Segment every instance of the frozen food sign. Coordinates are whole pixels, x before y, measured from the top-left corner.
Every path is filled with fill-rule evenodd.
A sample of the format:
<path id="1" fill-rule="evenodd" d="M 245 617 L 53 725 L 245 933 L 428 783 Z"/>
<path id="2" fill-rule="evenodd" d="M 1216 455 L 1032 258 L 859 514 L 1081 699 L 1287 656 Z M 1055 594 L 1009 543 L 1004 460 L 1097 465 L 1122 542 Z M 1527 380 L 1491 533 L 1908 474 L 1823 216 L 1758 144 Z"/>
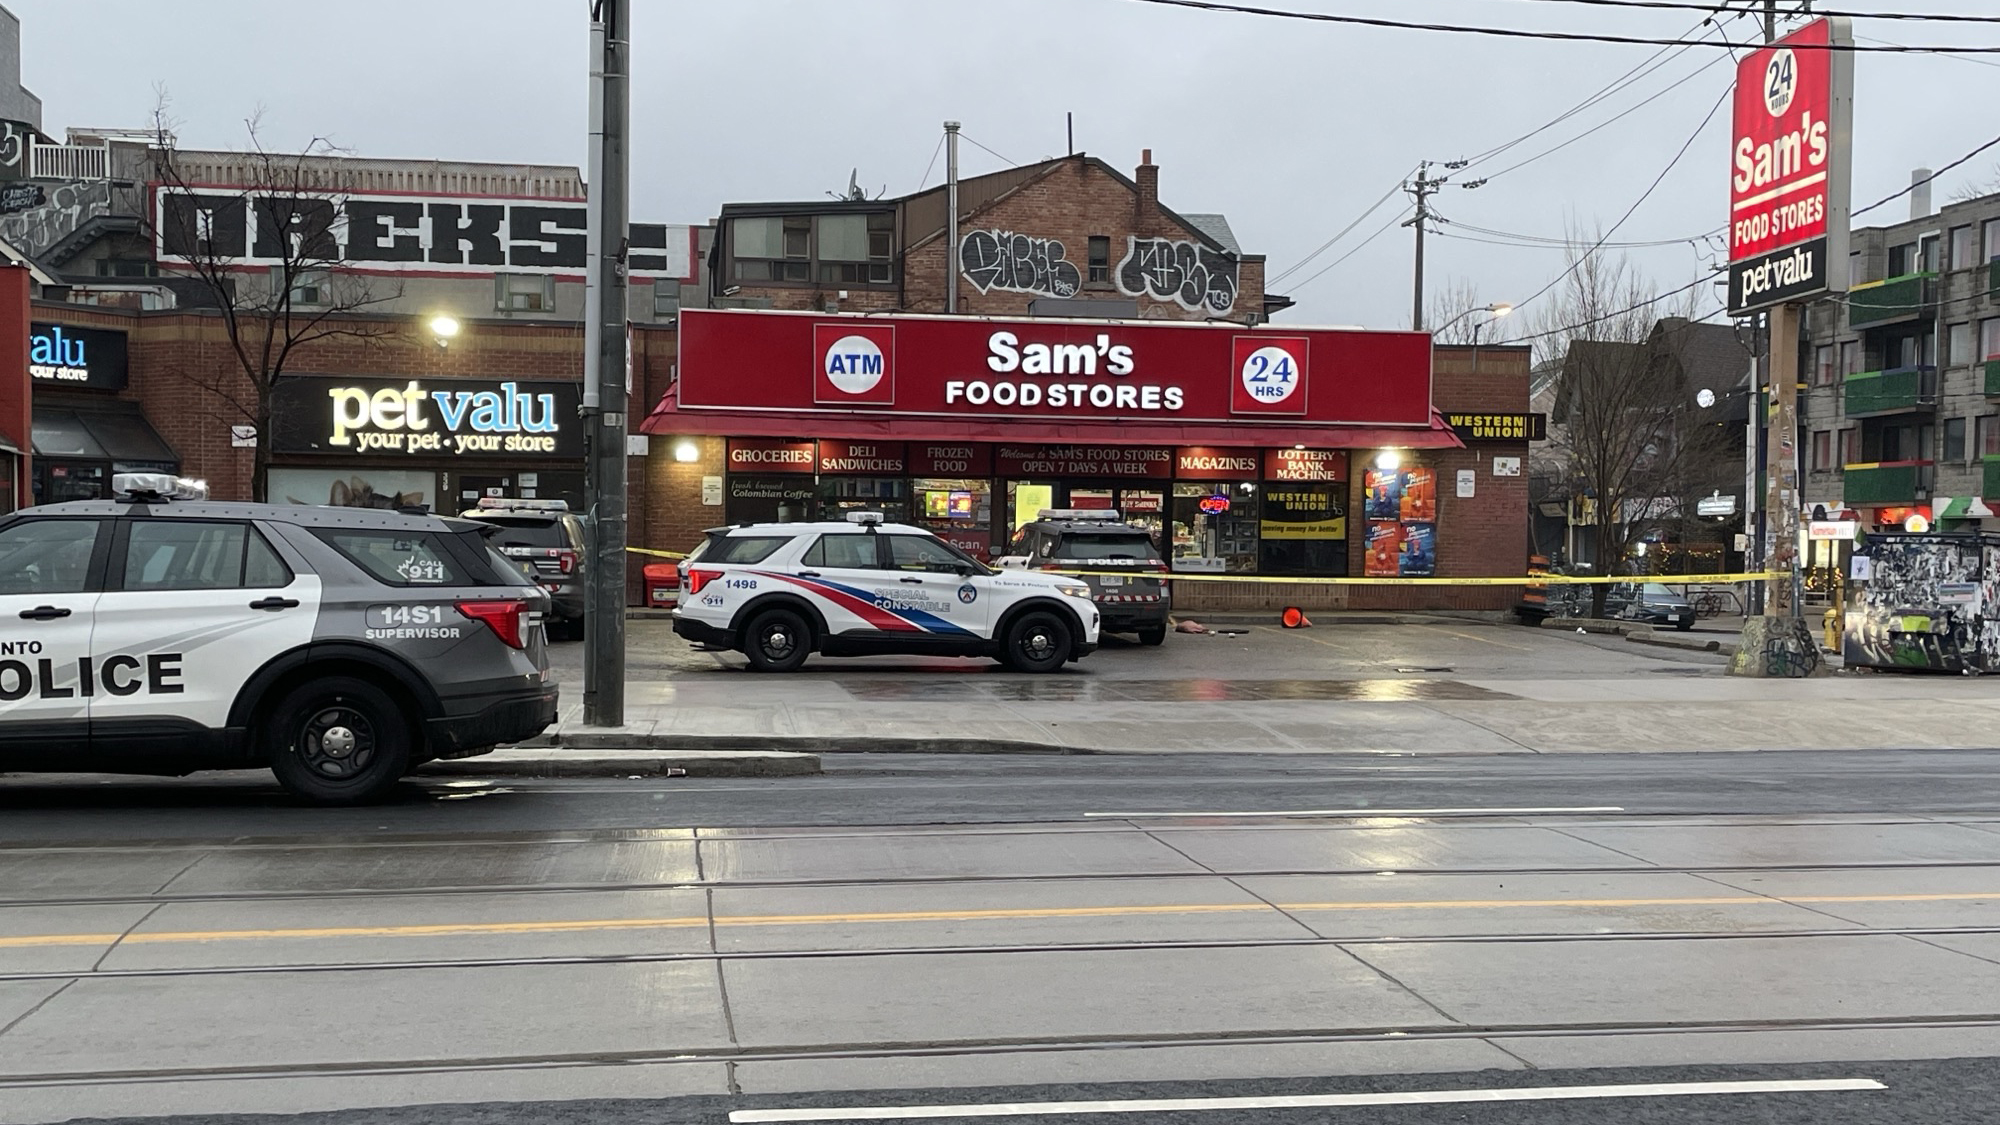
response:
<path id="1" fill-rule="evenodd" d="M 577 414 L 581 388 L 576 382 L 454 379 L 350 379 L 307 377 L 280 381 L 273 390 L 273 451 L 348 454 L 375 457 L 424 456 L 519 457 L 582 457 L 583 441 Z"/>

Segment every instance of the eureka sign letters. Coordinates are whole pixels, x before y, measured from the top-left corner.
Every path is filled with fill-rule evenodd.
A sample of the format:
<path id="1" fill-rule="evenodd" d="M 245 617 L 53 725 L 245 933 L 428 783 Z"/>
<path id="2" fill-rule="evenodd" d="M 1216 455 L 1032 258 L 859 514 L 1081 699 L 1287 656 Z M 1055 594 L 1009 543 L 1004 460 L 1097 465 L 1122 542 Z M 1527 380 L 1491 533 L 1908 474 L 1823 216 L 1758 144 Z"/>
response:
<path id="1" fill-rule="evenodd" d="M 680 323 L 678 408 L 685 411 L 746 409 L 856 414 L 1104 421 L 1196 422 L 1200 421 L 1427 426 L 1430 420 L 1430 338 L 1419 332 L 1308 329 L 1256 330 L 1233 325 L 851 315 L 739 310 L 684 310 Z"/>

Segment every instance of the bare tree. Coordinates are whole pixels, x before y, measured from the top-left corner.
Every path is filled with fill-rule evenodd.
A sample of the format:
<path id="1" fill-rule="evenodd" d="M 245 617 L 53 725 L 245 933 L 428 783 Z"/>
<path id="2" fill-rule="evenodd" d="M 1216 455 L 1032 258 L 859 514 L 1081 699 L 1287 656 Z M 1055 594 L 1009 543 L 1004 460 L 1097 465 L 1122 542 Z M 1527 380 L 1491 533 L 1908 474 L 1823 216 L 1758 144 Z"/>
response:
<path id="1" fill-rule="evenodd" d="M 247 146 L 243 151 L 189 156 L 176 142 L 163 98 L 155 113 L 155 139 L 150 156 L 157 197 L 143 223 L 164 266 L 194 280 L 198 303 L 213 305 L 220 318 L 232 363 L 221 368 L 194 368 L 183 373 L 223 403 L 225 412 L 256 428 L 253 499 L 267 499 L 273 389 L 305 348 L 328 340 L 378 341 L 401 331 L 396 323 L 359 315 L 399 299 L 402 286 L 353 272 L 345 247 L 346 154 L 325 138 L 315 137 L 298 152 L 277 151 L 264 144 L 256 115 L 246 121 Z"/>
<path id="2" fill-rule="evenodd" d="M 1679 311 L 1651 302 L 1654 287 L 1621 257 L 1576 251 L 1555 302 L 1542 307 L 1538 327 L 1543 358 L 1561 366 L 1551 419 L 1549 453 L 1566 483 L 1572 516 L 1587 521 L 1597 568 L 1604 573 L 1623 571 L 1637 544 L 1654 528 L 1675 525 L 1716 482 L 1734 479 L 1729 429 L 1715 424 L 1679 378 L 1664 377 L 1652 334 L 1656 318 L 1669 311 L 1691 312 L 1691 297 Z M 1607 586 L 1591 586 L 1590 614 L 1603 615 Z"/>
<path id="3" fill-rule="evenodd" d="M 1441 344 L 1470 344 L 1476 342 L 1475 332 L 1489 343 L 1496 342 L 1477 310 L 1484 309 L 1489 303 L 1480 298 L 1476 286 L 1465 278 L 1453 278 L 1445 287 L 1431 294 L 1426 304 L 1425 321 L 1432 333 L 1434 342 Z"/>

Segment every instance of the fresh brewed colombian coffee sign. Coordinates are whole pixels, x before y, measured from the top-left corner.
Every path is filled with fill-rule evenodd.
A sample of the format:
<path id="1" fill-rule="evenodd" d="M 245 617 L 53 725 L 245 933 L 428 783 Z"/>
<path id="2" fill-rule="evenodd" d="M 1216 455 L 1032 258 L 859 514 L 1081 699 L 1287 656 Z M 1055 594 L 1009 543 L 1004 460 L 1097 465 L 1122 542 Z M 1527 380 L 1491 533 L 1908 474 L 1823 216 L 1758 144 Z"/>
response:
<path id="1" fill-rule="evenodd" d="M 1847 289 L 1848 277 L 1849 180 L 1853 58 L 1848 20 L 1836 17 L 1817 20 L 1741 59 L 1734 90 L 1729 229 L 1728 310 L 1733 315 Z"/>
<path id="2" fill-rule="evenodd" d="M 432 456 L 581 458 L 584 452 L 579 383 L 560 381 L 301 377 L 281 380 L 273 389 L 273 452 L 358 454 L 371 457 Z"/>

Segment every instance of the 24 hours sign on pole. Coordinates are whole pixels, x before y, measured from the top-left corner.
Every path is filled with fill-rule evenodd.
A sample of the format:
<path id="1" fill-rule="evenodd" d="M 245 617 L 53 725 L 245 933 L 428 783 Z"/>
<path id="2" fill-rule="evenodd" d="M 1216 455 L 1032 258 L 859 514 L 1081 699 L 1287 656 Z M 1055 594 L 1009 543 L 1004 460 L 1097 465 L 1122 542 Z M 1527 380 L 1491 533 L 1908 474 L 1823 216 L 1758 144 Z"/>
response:
<path id="1" fill-rule="evenodd" d="M 1734 91 L 1729 224 L 1728 311 L 1734 315 L 1847 289 L 1853 53 L 1848 20 L 1834 17 L 1819 19 L 1745 56 L 1739 63 Z"/>

